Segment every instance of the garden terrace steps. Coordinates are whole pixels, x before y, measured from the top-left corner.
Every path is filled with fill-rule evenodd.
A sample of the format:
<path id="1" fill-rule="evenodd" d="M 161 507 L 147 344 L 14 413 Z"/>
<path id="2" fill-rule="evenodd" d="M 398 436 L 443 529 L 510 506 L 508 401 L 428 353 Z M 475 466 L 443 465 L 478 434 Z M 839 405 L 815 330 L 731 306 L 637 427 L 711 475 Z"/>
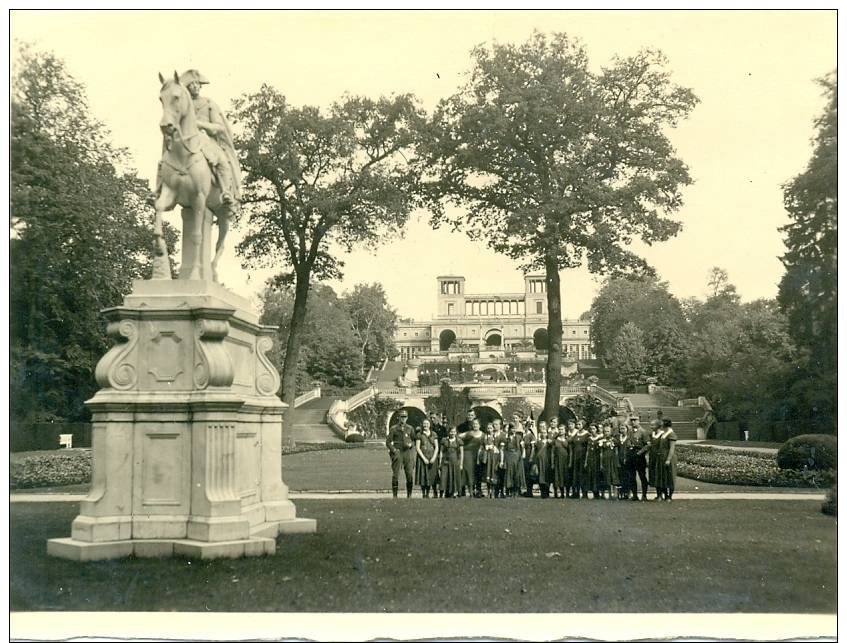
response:
<path id="1" fill-rule="evenodd" d="M 663 396 L 640 393 L 628 393 L 624 395 L 628 397 L 636 409 L 643 407 L 662 407 L 665 400 Z"/>
<path id="2" fill-rule="evenodd" d="M 404 372 L 404 367 L 402 362 L 388 361 L 384 369 L 382 370 L 375 370 L 374 374 L 377 382 L 383 382 L 394 383 L 398 377 L 402 376 Z"/>
<path id="3" fill-rule="evenodd" d="M 338 436 L 326 423 L 320 424 L 310 423 L 312 424 L 294 424 L 292 431 L 292 436 L 295 444 L 310 443 L 343 442 Z"/>
<path id="4" fill-rule="evenodd" d="M 636 406 L 636 411 L 642 421 L 650 421 L 656 418 L 658 411 L 661 410 L 665 419 L 669 419 L 673 421 L 675 426 L 679 422 L 695 422 L 703 416 L 704 411 L 699 407 L 679 407 L 673 406 L 663 407 L 642 407 Z"/>
<path id="5" fill-rule="evenodd" d="M 664 406 L 658 396 L 642 394 L 626 394 L 633 404 L 643 427 L 648 428 L 649 422 L 655 419 L 659 410 L 663 412 L 663 417 L 672 421 L 675 434 L 681 440 L 692 440 L 697 438 L 697 422 L 703 415 L 703 408 L 697 407 Z M 659 400 L 659 403 L 651 403 Z"/>
<path id="6" fill-rule="evenodd" d="M 338 436 L 329 426 L 326 421 L 327 412 L 333 402 L 341 398 L 335 397 L 321 397 L 309 401 L 296 409 L 291 409 L 287 415 L 286 421 L 291 428 L 295 443 L 308 442 L 340 442 L 341 440 Z"/>

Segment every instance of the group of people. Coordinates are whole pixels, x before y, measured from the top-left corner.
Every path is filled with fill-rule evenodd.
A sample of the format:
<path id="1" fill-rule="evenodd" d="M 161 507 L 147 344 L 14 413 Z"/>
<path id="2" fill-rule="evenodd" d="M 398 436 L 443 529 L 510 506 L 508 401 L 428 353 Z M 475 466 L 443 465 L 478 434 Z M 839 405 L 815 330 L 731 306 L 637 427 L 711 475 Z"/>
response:
<path id="1" fill-rule="evenodd" d="M 591 493 L 594 499 L 639 500 L 638 484 L 642 501 L 648 501 L 648 486 L 655 487 L 655 500 L 672 501 L 676 475 L 675 436 L 670 419 L 655 419 L 649 431 L 642 427 L 636 415 L 627 419 L 611 418 L 597 424 L 574 418 L 561 427 L 557 416 L 535 423 L 517 413 L 506 425 L 497 417 L 483 426 L 473 410 L 468 411 L 467 419 L 458 426 L 449 426 L 445 416 L 429 415 L 417 428 L 408 424 L 408 413 L 401 409 L 397 422 L 389 430 L 386 443 L 391 459 L 393 496 L 398 496 L 401 473 L 405 473 L 407 497 L 411 497 L 414 485 L 420 486 L 423 497 L 446 498 L 469 496 L 480 498 L 533 497 L 536 485 L 542 497 L 585 499 Z"/>

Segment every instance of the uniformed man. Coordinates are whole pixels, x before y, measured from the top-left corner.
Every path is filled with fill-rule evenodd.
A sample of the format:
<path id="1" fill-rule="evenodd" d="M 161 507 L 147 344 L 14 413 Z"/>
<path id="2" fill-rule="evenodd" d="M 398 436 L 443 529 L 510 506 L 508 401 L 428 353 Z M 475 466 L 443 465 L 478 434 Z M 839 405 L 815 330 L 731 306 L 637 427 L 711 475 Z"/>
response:
<path id="1" fill-rule="evenodd" d="M 641 500 L 647 501 L 648 482 L 647 475 L 647 454 L 650 448 L 650 438 L 649 433 L 640 426 L 640 420 L 638 416 L 634 415 L 630 419 L 630 431 L 631 435 L 630 439 L 633 445 L 638 447 L 634 460 L 634 468 L 641 482 L 642 491 Z M 633 500 L 638 500 L 637 485 L 634 476 L 632 480 L 633 492 Z"/>
<path id="2" fill-rule="evenodd" d="M 407 498 L 411 498 L 415 465 L 415 429 L 407 423 L 408 414 L 406 410 L 401 409 L 398 414 L 399 421 L 389 429 L 386 441 L 386 445 L 389 451 L 392 470 L 392 491 L 394 499 L 398 497 L 399 477 L 401 469 L 405 470 Z"/>
<path id="3" fill-rule="evenodd" d="M 457 426 L 457 433 L 461 438 L 461 434 L 471 431 L 473 427 L 473 423 L 477 418 L 475 411 L 473 409 L 469 409 L 466 416 L 466 420 Z"/>

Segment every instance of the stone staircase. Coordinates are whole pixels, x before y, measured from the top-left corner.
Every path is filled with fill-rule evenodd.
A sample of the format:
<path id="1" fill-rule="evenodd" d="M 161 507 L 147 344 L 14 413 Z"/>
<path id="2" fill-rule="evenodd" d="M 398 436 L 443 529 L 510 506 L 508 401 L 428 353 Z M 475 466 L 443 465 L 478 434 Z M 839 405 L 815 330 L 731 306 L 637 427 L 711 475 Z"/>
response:
<path id="1" fill-rule="evenodd" d="M 404 364 L 400 361 L 392 361 L 388 360 L 383 370 L 376 370 L 374 374 L 376 381 L 380 383 L 394 384 L 397 378 L 403 375 L 404 371 Z"/>
<path id="2" fill-rule="evenodd" d="M 601 360 L 595 359 L 593 360 L 580 360 L 578 363 L 578 371 L 586 377 L 596 376 L 598 378 L 597 385 L 606 390 L 612 392 L 620 392 L 620 385 L 613 381 L 613 374 L 612 370 L 602 366 Z"/>
<path id="3" fill-rule="evenodd" d="M 292 436 L 295 443 L 343 442 L 341 438 L 332 430 L 326 422 L 326 414 L 332 403 L 339 398 L 335 397 L 321 397 L 307 402 L 301 406 L 290 411 L 286 420 L 292 428 Z"/>
<path id="4" fill-rule="evenodd" d="M 632 403 L 641 421 L 642 426 L 649 429 L 649 423 L 657 417 L 657 412 L 661 410 L 664 418 L 672 420 L 674 432 L 680 440 L 691 440 L 696 439 L 697 420 L 703 416 L 704 412 L 702 408 L 694 406 L 681 407 L 677 406 L 668 406 L 663 396 L 643 394 L 626 394 Z"/>

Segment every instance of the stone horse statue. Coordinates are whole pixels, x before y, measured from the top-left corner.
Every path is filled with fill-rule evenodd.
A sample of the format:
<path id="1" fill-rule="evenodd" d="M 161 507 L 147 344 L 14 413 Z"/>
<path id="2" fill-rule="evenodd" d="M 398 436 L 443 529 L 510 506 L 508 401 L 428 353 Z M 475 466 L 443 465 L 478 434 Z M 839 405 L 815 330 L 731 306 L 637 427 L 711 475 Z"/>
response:
<path id="1" fill-rule="evenodd" d="M 203 150 L 206 134 L 199 129 L 191 96 L 175 72 L 173 79 L 166 79 L 159 73 L 159 78 L 162 84 L 159 97 L 163 110 L 160 126 L 164 139 L 163 154 L 160 164 L 155 207 L 154 233 L 155 239 L 154 278 L 170 278 L 170 270 L 167 266 L 167 256 L 162 229 L 162 213 L 173 210 L 177 205 L 182 207 L 183 228 L 180 279 L 195 280 L 211 279 L 217 282 L 217 264 L 222 254 L 229 225 L 230 206 L 221 201 L 221 191 L 214 177 Z M 212 216 L 219 225 L 214 257 L 209 261 Z"/>

